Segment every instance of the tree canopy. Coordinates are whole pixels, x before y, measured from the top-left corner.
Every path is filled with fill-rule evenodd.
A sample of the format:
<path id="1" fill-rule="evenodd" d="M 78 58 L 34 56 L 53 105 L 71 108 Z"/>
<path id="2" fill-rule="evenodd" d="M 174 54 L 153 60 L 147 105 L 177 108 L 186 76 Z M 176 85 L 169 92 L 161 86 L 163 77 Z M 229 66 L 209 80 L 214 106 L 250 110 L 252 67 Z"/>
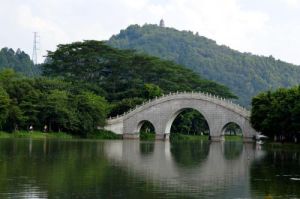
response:
<path id="1" fill-rule="evenodd" d="M 269 91 L 261 93 L 253 98 L 252 102 L 251 119 L 252 126 L 258 131 L 262 133 L 271 137 L 278 136 L 284 136 L 288 139 L 292 139 L 291 137 L 295 135 L 300 133 L 300 85 L 289 89 L 281 88 L 275 91 Z"/>
<path id="2" fill-rule="evenodd" d="M 30 59 L 29 55 L 19 49 L 18 48 L 15 52 L 13 49 L 7 48 L 2 48 L 0 51 L 0 70 L 6 68 L 11 68 L 18 72 L 28 76 L 34 76 L 38 74 L 39 74 L 39 70 L 38 66 L 34 66 L 33 62 Z"/>
<path id="3" fill-rule="evenodd" d="M 9 97 L 7 93 L 1 86 L 0 84 L 0 129 L 2 126 L 6 121 L 8 114 L 9 101 Z"/>
<path id="4" fill-rule="evenodd" d="M 144 54 L 139 54 L 129 50 L 119 50 L 111 47 L 100 41 L 86 41 L 82 42 L 77 42 L 69 44 L 59 45 L 55 52 L 48 52 L 47 61 L 43 66 L 43 75 L 53 77 L 59 77 L 79 87 L 86 89 L 92 90 L 97 94 L 104 96 L 108 101 L 112 103 L 111 116 L 121 114 L 126 111 L 147 99 L 150 99 L 165 93 L 180 91 L 198 91 L 207 92 L 227 98 L 235 98 L 236 96 L 231 93 L 227 87 L 202 78 L 192 71 L 170 61 L 162 60 L 156 57 L 149 56 Z"/>
<path id="5" fill-rule="evenodd" d="M 94 131 L 96 128 L 104 125 L 108 108 L 108 104 L 104 98 L 95 94 L 91 91 L 79 89 L 78 87 L 73 87 L 71 84 L 58 79 L 49 79 L 45 77 L 34 78 L 30 78 L 14 73 L 14 71 L 10 69 L 5 70 L 0 72 L 0 130 L 13 131 L 19 129 L 27 130 L 30 125 L 33 125 L 34 129 L 42 130 L 45 125 L 47 125 L 50 131 L 64 131 L 83 136 Z"/>
<path id="6" fill-rule="evenodd" d="M 228 98 L 235 97 L 227 87 L 202 78 L 192 71 L 170 61 L 163 60 L 143 54 L 138 54 L 133 51 L 125 50 L 119 50 L 111 47 L 100 41 L 84 41 L 63 45 L 59 45 L 55 52 L 49 52 L 47 58 L 48 62 L 43 65 L 44 71 L 44 75 L 55 77 L 59 76 L 68 81 L 77 82 L 86 82 L 99 87 L 105 91 L 104 95 L 110 101 L 119 101 L 126 98 L 132 98 L 137 97 L 144 98 L 153 97 L 163 92 L 188 91 L 199 91 L 208 92 Z"/>

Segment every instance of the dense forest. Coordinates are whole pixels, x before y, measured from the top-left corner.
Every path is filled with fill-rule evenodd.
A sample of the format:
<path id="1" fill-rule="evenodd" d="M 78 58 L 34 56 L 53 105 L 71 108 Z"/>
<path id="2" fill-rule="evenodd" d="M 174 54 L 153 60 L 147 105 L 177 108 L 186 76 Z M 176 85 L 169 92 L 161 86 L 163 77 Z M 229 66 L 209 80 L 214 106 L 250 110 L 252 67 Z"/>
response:
<path id="1" fill-rule="evenodd" d="M 84 136 L 88 133 L 95 131 L 96 127 L 104 125 L 108 107 L 106 100 L 102 97 L 98 96 L 93 93 L 81 88 L 74 88 L 72 84 L 63 81 L 58 79 L 50 79 L 45 77 L 33 78 L 29 78 L 16 73 L 11 69 L 5 69 L 0 72 L 0 130 L 2 130 L 10 132 L 18 130 L 28 130 L 31 125 L 36 130 L 42 130 L 45 125 L 47 125 L 49 131 L 53 131 L 55 132 L 62 131 Z"/>
<path id="2" fill-rule="evenodd" d="M 28 77 L 15 72 L 11 69 L 0 70 L 0 130 L 10 131 L 25 130 L 33 125 L 35 129 L 41 130 L 46 124 L 50 131 L 64 131 L 84 137 L 99 127 L 103 126 L 108 115 L 112 116 L 122 113 L 144 101 L 166 93 L 178 91 L 200 91 L 209 92 L 227 98 L 235 98 L 228 88 L 224 86 L 200 77 L 189 69 L 169 61 L 127 50 L 119 50 L 111 47 L 100 41 L 87 41 L 61 45 L 60 44 L 55 52 L 49 52 L 45 64 L 42 65 L 42 76 Z"/>
<path id="3" fill-rule="evenodd" d="M 139 54 L 129 50 L 119 50 L 111 47 L 100 41 L 86 41 L 84 42 L 77 42 L 65 45 L 59 45 L 57 51 L 48 53 L 47 62 L 43 66 L 43 75 L 51 77 L 60 77 L 67 81 L 73 82 L 74 84 L 78 84 L 92 90 L 97 94 L 105 97 L 113 106 L 111 111 L 111 115 L 121 114 L 125 111 L 141 103 L 145 100 L 150 99 L 165 93 L 180 91 L 198 91 L 209 92 L 227 98 L 235 98 L 228 88 L 224 86 L 202 78 L 191 70 L 176 64 L 170 61 L 162 60 L 156 57 L 149 56 L 144 54 Z"/>
<path id="4" fill-rule="evenodd" d="M 259 132 L 262 132 L 263 134 L 275 139 L 276 140 L 287 141 L 291 141 L 298 142 L 300 138 L 300 85 L 292 88 L 282 88 L 272 91 L 263 92 L 253 98 L 252 102 L 251 119 L 252 126 Z"/>
<path id="5" fill-rule="evenodd" d="M 122 49 L 132 49 L 168 60 L 171 60 L 186 67 L 191 69 L 203 77 L 223 84 L 230 88 L 239 98 L 239 103 L 245 106 L 249 106 L 251 102 L 252 97 L 262 91 L 275 89 L 279 87 L 286 87 L 293 86 L 300 83 L 300 67 L 276 59 L 271 56 L 267 57 L 253 55 L 250 53 L 243 53 L 233 50 L 228 47 L 219 45 L 214 41 L 189 31 L 181 31 L 171 28 L 166 28 L 155 25 L 146 25 L 142 26 L 132 25 L 125 30 L 121 30 L 119 34 L 111 37 L 107 44 Z"/>
<path id="6" fill-rule="evenodd" d="M 21 73 L 27 76 L 34 76 L 40 73 L 39 72 L 38 66 L 34 66 L 34 65 L 29 56 L 29 55 L 19 49 L 18 48 L 15 52 L 13 49 L 6 48 L 2 48 L 0 51 L 0 70 L 6 68 L 10 68 L 14 69 L 14 71 Z"/>

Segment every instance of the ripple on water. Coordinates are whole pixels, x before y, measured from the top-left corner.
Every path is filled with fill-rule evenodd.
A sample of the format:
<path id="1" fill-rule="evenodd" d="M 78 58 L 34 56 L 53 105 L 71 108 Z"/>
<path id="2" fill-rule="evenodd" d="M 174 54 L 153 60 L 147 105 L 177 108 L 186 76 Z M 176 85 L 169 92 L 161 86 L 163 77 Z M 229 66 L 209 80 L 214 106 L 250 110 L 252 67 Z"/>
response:
<path id="1" fill-rule="evenodd" d="M 290 180 L 296 181 L 300 181 L 300 178 L 290 178 Z"/>

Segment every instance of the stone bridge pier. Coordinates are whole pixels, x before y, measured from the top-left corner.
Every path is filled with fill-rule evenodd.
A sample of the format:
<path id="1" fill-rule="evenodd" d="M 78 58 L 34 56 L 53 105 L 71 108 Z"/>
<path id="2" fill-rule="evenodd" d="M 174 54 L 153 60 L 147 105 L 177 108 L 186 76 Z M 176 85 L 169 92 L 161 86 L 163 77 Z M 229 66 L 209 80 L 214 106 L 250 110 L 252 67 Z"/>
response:
<path id="1" fill-rule="evenodd" d="M 190 108 L 196 110 L 202 114 L 208 123 L 211 139 L 215 141 L 221 140 L 224 135 L 226 125 L 230 123 L 235 123 L 240 127 L 243 133 L 243 137 L 244 141 L 252 141 L 252 137 L 256 135 L 256 131 L 252 128 L 249 120 L 250 112 L 242 107 L 224 99 L 209 94 L 197 93 L 173 93 L 150 101 L 122 115 L 115 118 L 108 119 L 105 128 L 118 134 L 123 134 L 123 139 L 135 139 L 139 138 L 139 133 L 144 122 L 149 122 L 153 125 L 156 135 L 156 139 L 161 140 L 165 140 L 169 139 L 170 132 L 172 124 L 176 117 L 183 111 Z"/>

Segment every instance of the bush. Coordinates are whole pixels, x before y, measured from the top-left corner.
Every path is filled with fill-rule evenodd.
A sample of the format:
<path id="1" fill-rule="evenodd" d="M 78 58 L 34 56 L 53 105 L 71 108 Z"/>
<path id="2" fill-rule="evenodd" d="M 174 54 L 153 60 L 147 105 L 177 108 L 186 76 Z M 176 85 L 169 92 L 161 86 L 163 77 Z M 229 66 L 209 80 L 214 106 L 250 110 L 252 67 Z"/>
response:
<path id="1" fill-rule="evenodd" d="M 155 140 L 155 133 L 143 132 L 141 132 L 140 135 L 140 140 Z"/>
<path id="2" fill-rule="evenodd" d="M 116 134 L 113 132 L 105 130 L 101 129 L 103 130 L 99 130 L 92 132 L 94 133 L 89 133 L 87 136 L 87 138 L 94 139 L 111 139 L 113 140 L 118 139 L 122 139 L 122 135 Z"/>
<path id="3" fill-rule="evenodd" d="M 208 136 L 206 135 L 186 135 L 178 133 L 171 133 L 170 136 L 170 141 L 173 142 L 189 141 L 193 141 L 208 140 Z"/>

